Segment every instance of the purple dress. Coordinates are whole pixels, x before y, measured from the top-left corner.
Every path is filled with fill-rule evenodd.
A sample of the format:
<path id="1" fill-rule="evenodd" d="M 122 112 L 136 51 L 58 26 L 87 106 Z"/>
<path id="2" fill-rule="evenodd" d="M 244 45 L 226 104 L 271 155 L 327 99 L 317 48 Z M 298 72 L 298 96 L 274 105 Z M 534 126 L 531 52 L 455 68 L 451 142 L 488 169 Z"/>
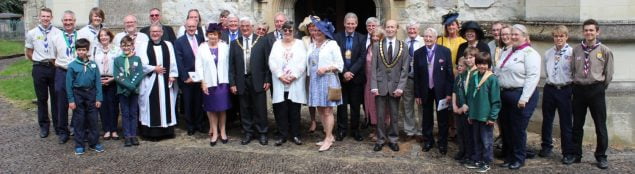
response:
<path id="1" fill-rule="evenodd" d="M 209 95 L 203 94 L 204 106 L 204 110 L 207 112 L 222 112 L 227 110 L 231 108 L 231 104 L 229 90 L 229 84 L 225 83 L 219 84 L 214 87 L 209 87 L 208 90 Z M 210 48 L 210 52 L 214 55 L 214 63 L 218 64 L 218 48 Z"/>

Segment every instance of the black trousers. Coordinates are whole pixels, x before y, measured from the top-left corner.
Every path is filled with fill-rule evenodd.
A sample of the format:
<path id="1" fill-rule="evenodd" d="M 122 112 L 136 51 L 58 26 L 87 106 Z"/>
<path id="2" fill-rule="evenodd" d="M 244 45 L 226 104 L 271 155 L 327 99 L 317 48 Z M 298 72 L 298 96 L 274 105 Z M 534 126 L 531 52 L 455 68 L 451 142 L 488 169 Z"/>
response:
<path id="1" fill-rule="evenodd" d="M 96 90 L 93 88 L 89 89 L 75 88 L 73 89 L 76 108 L 73 112 L 72 120 L 75 134 L 74 139 L 77 147 L 84 147 L 84 140 L 88 140 L 89 145 L 92 146 L 98 144 L 99 138 L 99 134 L 97 128 L 97 116 L 98 112 L 96 108 Z"/>
<path id="2" fill-rule="evenodd" d="M 58 123 L 56 115 L 57 114 L 55 86 L 55 73 L 56 68 L 51 65 L 33 65 L 32 70 L 32 75 L 35 91 L 37 99 L 37 105 L 38 123 L 41 129 L 49 130 L 51 119 L 49 119 L 49 108 L 48 101 L 50 95 L 51 102 L 50 107 L 51 105 L 52 120 L 54 128 L 56 128 Z"/>
<path id="3" fill-rule="evenodd" d="M 583 129 L 587 113 L 587 108 L 589 109 L 594 123 L 597 141 L 597 144 L 595 154 L 596 159 L 603 159 L 607 158 L 606 152 L 608 148 L 608 137 L 606 123 L 607 116 L 605 96 L 605 86 L 602 82 L 590 85 L 574 85 L 573 90 L 573 132 L 574 154 L 575 154 L 581 157 L 582 153 L 582 143 L 584 131 Z"/>
<path id="4" fill-rule="evenodd" d="M 203 96 L 201 87 L 201 83 L 193 83 L 189 84 L 183 83 L 181 88 L 183 93 L 184 113 L 183 118 L 186 124 L 187 130 L 198 130 L 203 129 L 203 117 L 202 98 Z M 202 131 L 207 131 L 206 129 Z"/>
<path id="5" fill-rule="evenodd" d="M 288 99 L 288 92 L 284 92 L 284 101 L 282 102 L 273 104 L 275 115 L 276 123 L 280 134 L 280 138 L 283 139 L 290 137 L 290 136 L 295 137 L 300 137 L 300 114 L 301 104 L 294 102 Z"/>
<path id="6" fill-rule="evenodd" d="M 363 85 L 359 85 L 355 84 L 348 82 L 350 83 L 342 83 L 342 92 L 343 104 L 337 106 L 337 131 L 345 135 L 350 129 L 353 133 L 359 131 L 360 125 L 360 109 L 363 102 L 364 91 Z M 348 111 L 350 105 L 350 126 L 349 128 L 348 118 L 349 114 Z"/>
<path id="7" fill-rule="evenodd" d="M 57 123 L 56 128 L 56 133 L 61 137 L 68 137 L 70 134 L 68 120 L 68 110 L 69 106 L 66 89 L 66 76 L 67 70 L 57 67 L 55 75 L 55 84 L 56 102 L 57 112 L 55 115 L 55 119 Z M 71 121 L 71 126 L 74 126 L 72 119 Z"/>
<path id="8" fill-rule="evenodd" d="M 573 124 L 572 117 L 572 86 L 570 85 L 559 87 L 547 84 L 543 89 L 542 112 L 543 118 L 541 136 L 542 141 L 541 146 L 544 149 L 552 149 L 553 147 L 552 135 L 553 123 L 555 117 L 556 109 L 558 110 L 560 132 L 562 152 L 563 155 L 573 154 L 572 149 L 573 149 L 572 138 L 572 128 Z"/>
<path id="9" fill-rule="evenodd" d="M 254 135 L 255 132 L 266 135 L 268 131 L 267 113 L 266 109 L 267 105 L 266 98 L 266 91 L 255 92 L 254 88 L 262 88 L 262 86 L 253 86 L 251 76 L 245 76 L 245 81 L 246 87 L 245 91 L 239 95 L 240 105 L 240 109 L 241 121 L 243 129 L 246 134 Z"/>
<path id="10" fill-rule="evenodd" d="M 434 105 L 438 105 L 439 100 L 444 98 L 447 96 L 436 96 L 434 92 L 434 88 L 427 90 L 428 94 L 426 99 L 423 101 L 422 124 L 422 132 L 423 136 L 426 141 L 425 144 L 435 144 L 435 140 L 433 136 L 434 118 L 434 111 L 436 111 L 439 136 L 437 143 L 440 148 L 447 148 L 447 144 L 448 132 L 449 129 L 448 124 L 448 110 L 446 109 L 437 112 Z"/>

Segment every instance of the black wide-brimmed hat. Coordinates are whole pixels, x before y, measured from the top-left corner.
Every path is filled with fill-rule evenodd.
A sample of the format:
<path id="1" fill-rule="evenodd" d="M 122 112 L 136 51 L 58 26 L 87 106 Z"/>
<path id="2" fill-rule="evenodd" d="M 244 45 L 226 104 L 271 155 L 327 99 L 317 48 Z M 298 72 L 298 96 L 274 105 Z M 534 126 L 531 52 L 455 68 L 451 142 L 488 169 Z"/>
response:
<path id="1" fill-rule="evenodd" d="M 222 24 L 220 23 L 210 23 L 207 28 L 206 33 L 207 35 L 207 33 L 218 32 L 220 33 L 222 30 Z"/>
<path id="2" fill-rule="evenodd" d="M 484 39 L 484 33 L 480 26 L 477 22 L 473 21 L 467 21 L 461 25 L 461 29 L 459 30 L 459 34 L 464 38 L 465 38 L 465 34 L 467 30 L 471 29 L 475 31 L 477 36 L 476 35 L 477 40 L 481 40 Z"/>

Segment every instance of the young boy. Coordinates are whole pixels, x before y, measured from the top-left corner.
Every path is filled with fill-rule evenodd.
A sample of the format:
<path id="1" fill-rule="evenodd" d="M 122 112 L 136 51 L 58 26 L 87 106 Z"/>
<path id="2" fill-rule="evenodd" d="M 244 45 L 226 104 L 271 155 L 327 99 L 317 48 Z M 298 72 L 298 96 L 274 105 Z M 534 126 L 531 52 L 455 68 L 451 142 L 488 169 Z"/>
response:
<path id="1" fill-rule="evenodd" d="M 463 54 L 466 56 L 459 58 L 459 63 L 457 67 L 458 74 L 455 80 L 453 92 L 453 110 L 455 117 L 455 124 L 457 127 L 457 139 L 459 146 L 459 150 L 454 157 L 455 160 L 459 160 L 463 164 L 467 164 L 471 163 L 470 157 L 472 153 L 472 140 L 466 114 L 467 108 L 466 96 L 465 94 L 467 89 L 466 82 L 467 77 L 476 71 L 476 67 L 474 65 L 474 59 L 479 52 L 478 48 L 468 47 Z"/>
<path id="2" fill-rule="evenodd" d="M 138 87 L 143 77 L 143 72 L 141 60 L 138 56 L 135 56 L 134 47 L 134 40 L 128 36 L 124 36 L 120 43 L 123 54 L 115 59 L 113 73 L 117 86 L 117 94 L 119 97 L 119 101 L 122 114 L 122 124 L 124 131 L 124 138 L 125 136 L 124 146 L 129 147 L 132 145 L 139 145 L 139 142 L 136 136 L 137 127 L 138 103 Z"/>
<path id="3" fill-rule="evenodd" d="M 82 155 L 85 151 L 84 140 L 88 140 L 89 148 L 97 152 L 103 152 L 105 149 L 103 145 L 99 143 L 99 136 L 97 128 L 97 108 L 101 107 L 102 95 L 101 80 L 99 70 L 95 62 L 89 60 L 87 53 L 91 43 L 85 39 L 79 39 L 76 43 L 76 48 L 77 58 L 68 65 L 66 76 L 66 90 L 69 103 L 69 107 L 73 112 L 72 120 L 75 133 L 74 140 L 76 144 L 75 151 L 75 155 Z"/>
<path id="4" fill-rule="evenodd" d="M 471 130 L 473 138 L 473 152 L 472 159 L 475 163 L 466 165 L 467 168 L 477 168 L 479 173 L 487 172 L 490 168 L 489 165 L 493 160 L 493 128 L 497 118 L 501 106 L 500 95 L 500 89 L 497 78 L 490 70 L 491 65 L 489 53 L 479 53 L 475 61 L 478 72 L 473 74 L 469 80 L 468 89 L 466 94 L 467 102 L 469 107 L 468 118 L 468 122 L 472 128 Z"/>

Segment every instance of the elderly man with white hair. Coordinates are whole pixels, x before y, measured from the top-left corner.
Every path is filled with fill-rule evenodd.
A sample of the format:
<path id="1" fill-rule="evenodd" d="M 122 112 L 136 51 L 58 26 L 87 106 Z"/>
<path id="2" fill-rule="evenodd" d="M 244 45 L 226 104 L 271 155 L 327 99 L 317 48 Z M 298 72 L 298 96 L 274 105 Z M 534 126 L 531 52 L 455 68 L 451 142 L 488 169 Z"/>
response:
<path id="1" fill-rule="evenodd" d="M 259 141 L 261 145 L 267 145 L 268 141 L 267 134 L 268 132 L 266 91 L 271 87 L 271 73 L 268 65 L 269 47 L 267 40 L 253 33 L 254 23 L 252 19 L 245 17 L 240 19 L 240 29 L 242 34 L 235 42 L 231 42 L 229 53 L 230 61 L 229 66 L 229 76 L 230 90 L 233 94 L 238 95 L 240 103 L 240 113 L 243 130 L 245 135 L 241 142 L 242 146 L 248 144 L 259 134 Z"/>
<path id="2" fill-rule="evenodd" d="M 404 94 L 401 101 L 403 108 L 400 108 L 400 115 L 404 115 L 404 131 L 408 137 L 408 139 L 416 138 L 418 142 L 422 140 L 420 136 L 422 135 L 421 130 L 420 124 L 417 123 L 417 116 L 415 113 L 414 90 L 414 81 L 413 60 L 414 52 L 423 46 L 424 46 L 424 42 L 423 38 L 419 34 L 419 26 L 420 24 L 415 21 L 410 21 L 406 26 L 407 37 L 404 39 L 407 47 L 408 53 L 408 59 L 407 61 L 410 67 L 410 70 L 408 74 L 408 79 L 404 90 Z"/>
<path id="3" fill-rule="evenodd" d="M 369 46 L 371 43 L 371 37 L 372 39 L 371 33 L 373 33 L 375 29 L 379 26 L 380 22 L 376 17 L 369 17 L 366 21 L 366 28 L 368 33 L 366 37 L 366 43 L 365 41 L 366 48 L 369 48 Z"/>
<path id="4" fill-rule="evenodd" d="M 448 116 L 449 118 L 448 108 L 438 108 L 439 103 L 445 103 L 450 102 L 453 88 L 454 78 L 452 67 L 451 53 L 449 49 L 441 45 L 436 44 L 435 40 L 439 34 L 434 28 L 427 28 L 424 32 L 424 37 L 425 46 L 415 51 L 413 64 L 414 72 L 414 89 L 416 104 L 423 105 L 422 130 L 425 141 L 422 150 L 425 152 L 429 151 L 435 144 L 435 140 L 432 133 L 434 125 L 434 108 L 436 108 L 437 121 L 439 136 L 437 143 L 439 151 L 444 156 L 447 152 L 448 124 Z"/>
<path id="5" fill-rule="evenodd" d="M 221 35 L 221 40 L 229 44 L 231 42 L 237 39 L 241 35 L 239 29 L 239 19 L 236 15 L 232 14 L 230 14 L 227 16 L 226 23 L 228 24 L 223 24 L 227 26 L 227 30 L 222 30 Z"/>

